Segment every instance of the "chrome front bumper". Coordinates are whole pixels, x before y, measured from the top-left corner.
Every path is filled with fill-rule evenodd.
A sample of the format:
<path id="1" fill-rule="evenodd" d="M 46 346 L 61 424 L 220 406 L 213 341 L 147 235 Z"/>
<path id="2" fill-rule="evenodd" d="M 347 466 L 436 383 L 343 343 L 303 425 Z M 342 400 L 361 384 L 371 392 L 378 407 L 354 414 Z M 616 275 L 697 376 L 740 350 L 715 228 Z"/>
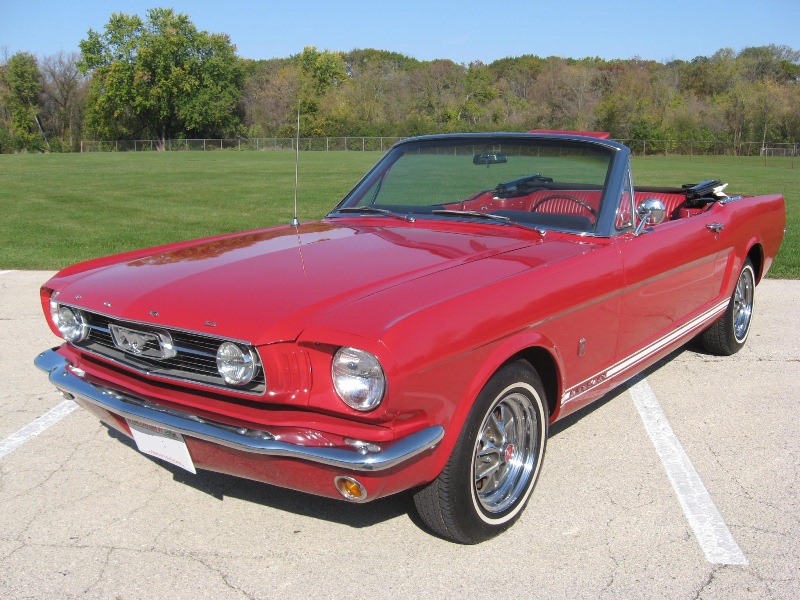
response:
<path id="1" fill-rule="evenodd" d="M 303 446 L 278 440 L 267 431 L 240 428 L 202 418 L 192 414 L 164 407 L 151 402 L 90 383 L 82 378 L 79 370 L 71 368 L 68 362 L 53 350 L 47 350 L 36 357 L 34 362 L 37 367 L 49 374 L 49 379 L 61 393 L 79 403 L 85 402 L 99 407 L 124 418 L 130 418 L 219 445 L 254 454 L 293 458 L 349 470 L 371 472 L 390 469 L 438 445 L 444 434 L 442 426 L 432 426 L 395 441 L 387 446 L 355 441 L 352 448 Z"/>

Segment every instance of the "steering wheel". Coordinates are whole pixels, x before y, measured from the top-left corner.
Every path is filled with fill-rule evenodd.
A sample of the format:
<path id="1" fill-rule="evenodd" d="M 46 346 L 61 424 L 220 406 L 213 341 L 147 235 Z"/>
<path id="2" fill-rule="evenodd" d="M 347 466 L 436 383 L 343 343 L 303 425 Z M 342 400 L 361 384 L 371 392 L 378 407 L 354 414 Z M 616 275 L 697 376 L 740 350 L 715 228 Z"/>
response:
<path id="1" fill-rule="evenodd" d="M 565 199 L 576 203 L 590 212 L 596 223 L 598 219 L 598 214 L 595 209 L 583 200 L 577 197 L 565 194 L 552 194 L 545 197 L 535 203 L 530 212 L 536 212 L 538 207 L 548 201 L 556 199 Z"/>

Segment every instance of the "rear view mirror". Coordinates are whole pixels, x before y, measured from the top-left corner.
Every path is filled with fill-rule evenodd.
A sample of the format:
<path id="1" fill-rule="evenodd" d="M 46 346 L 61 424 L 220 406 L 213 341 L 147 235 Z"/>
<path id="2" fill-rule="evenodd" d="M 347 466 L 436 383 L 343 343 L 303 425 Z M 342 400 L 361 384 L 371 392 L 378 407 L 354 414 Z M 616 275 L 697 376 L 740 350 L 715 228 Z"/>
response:
<path id="1" fill-rule="evenodd" d="M 473 156 L 473 164 L 478 165 L 486 165 L 502 163 L 508 163 L 508 158 L 506 154 L 497 152 L 483 152 Z"/>

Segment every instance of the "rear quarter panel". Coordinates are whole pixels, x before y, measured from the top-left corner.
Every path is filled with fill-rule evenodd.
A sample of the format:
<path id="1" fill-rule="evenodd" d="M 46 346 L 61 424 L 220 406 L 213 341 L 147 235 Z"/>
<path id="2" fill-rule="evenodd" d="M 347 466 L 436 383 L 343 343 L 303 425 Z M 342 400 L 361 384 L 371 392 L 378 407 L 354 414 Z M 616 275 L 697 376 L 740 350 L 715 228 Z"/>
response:
<path id="1" fill-rule="evenodd" d="M 761 264 L 756 274 L 759 281 L 767 274 L 782 243 L 785 234 L 786 220 L 785 202 L 782 195 L 765 195 L 736 199 L 722 205 L 716 204 L 707 213 L 709 221 L 714 220 L 723 223 L 724 227 L 719 236 L 722 251 L 716 268 L 723 270 L 722 286 L 719 291 L 719 297 L 723 298 L 731 295 L 742 266 L 748 255 L 755 246 L 760 248 Z"/>

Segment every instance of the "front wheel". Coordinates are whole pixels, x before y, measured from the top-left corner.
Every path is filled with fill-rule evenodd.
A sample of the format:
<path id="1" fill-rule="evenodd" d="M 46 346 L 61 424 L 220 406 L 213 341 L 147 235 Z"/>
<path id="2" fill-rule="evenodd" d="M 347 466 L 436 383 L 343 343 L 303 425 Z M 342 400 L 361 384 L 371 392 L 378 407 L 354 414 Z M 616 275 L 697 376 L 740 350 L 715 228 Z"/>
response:
<path id="1" fill-rule="evenodd" d="M 414 498 L 419 516 L 438 535 L 457 543 L 474 544 L 489 539 L 511 526 L 520 516 L 533 490 L 543 461 L 547 439 L 548 413 L 544 391 L 538 374 L 525 360 L 505 365 L 493 375 L 478 396 L 469 414 L 449 461 L 437 479 L 417 492 Z"/>
<path id="2" fill-rule="evenodd" d="M 737 283 L 724 315 L 709 328 L 699 336 L 700 341 L 705 350 L 715 355 L 728 356 L 737 352 L 744 346 L 749 333 L 754 305 L 755 277 L 753 265 L 748 258 L 744 264 L 739 276 Z"/>

